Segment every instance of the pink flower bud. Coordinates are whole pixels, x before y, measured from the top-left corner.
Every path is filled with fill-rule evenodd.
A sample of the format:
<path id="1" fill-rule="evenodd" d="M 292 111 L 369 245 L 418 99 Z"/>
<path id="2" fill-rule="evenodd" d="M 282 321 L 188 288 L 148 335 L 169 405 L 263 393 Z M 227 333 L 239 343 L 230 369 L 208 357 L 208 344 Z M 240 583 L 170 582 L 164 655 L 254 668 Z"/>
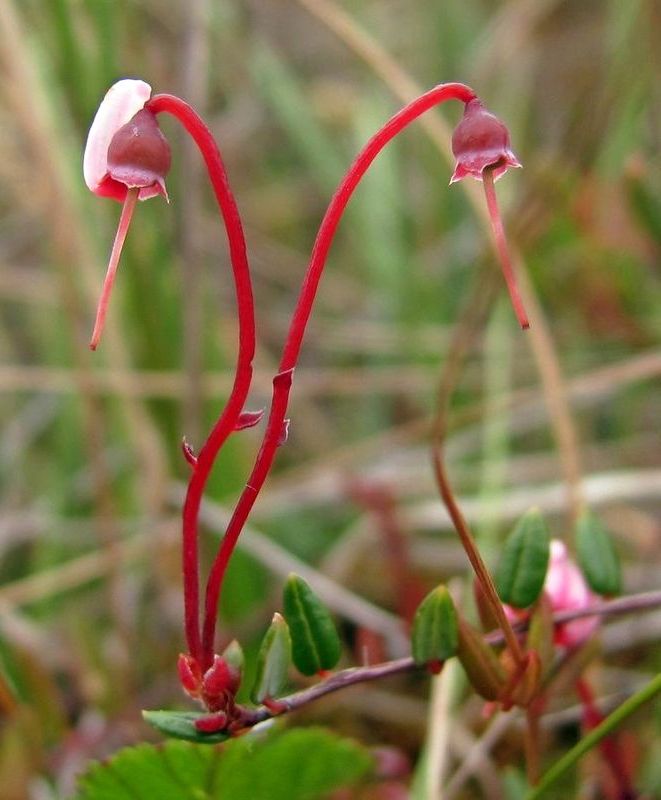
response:
<path id="1" fill-rule="evenodd" d="M 545 582 L 544 589 L 550 600 L 553 612 L 583 610 L 594 604 L 598 599 L 590 590 L 580 570 L 570 557 L 564 543 L 558 540 L 552 540 L 549 566 Z M 557 627 L 555 637 L 556 643 L 569 648 L 573 648 L 582 645 L 592 636 L 599 624 L 598 618 L 592 617 L 568 622 Z"/>
<path id="2" fill-rule="evenodd" d="M 511 150 L 508 129 L 497 117 L 485 109 L 477 97 L 466 104 L 463 117 L 456 128 L 452 138 L 452 150 L 456 160 L 455 169 L 450 182 L 456 182 L 469 175 L 479 180 L 483 180 L 483 171 L 490 166 L 495 181 L 511 167 L 522 167 Z"/>

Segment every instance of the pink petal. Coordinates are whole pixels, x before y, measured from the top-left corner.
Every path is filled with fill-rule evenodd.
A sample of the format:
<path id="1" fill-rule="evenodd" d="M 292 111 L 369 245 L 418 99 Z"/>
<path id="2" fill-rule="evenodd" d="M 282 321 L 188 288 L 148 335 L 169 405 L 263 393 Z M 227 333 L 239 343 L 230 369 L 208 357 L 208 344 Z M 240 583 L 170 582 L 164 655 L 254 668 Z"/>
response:
<path id="1" fill-rule="evenodd" d="M 556 612 L 563 611 L 582 610 L 591 606 L 598 599 L 590 590 L 580 570 L 570 557 L 563 542 L 554 539 L 551 543 L 551 556 L 544 588 L 550 599 L 552 608 Z M 569 649 L 582 644 L 589 639 L 599 625 L 598 617 L 576 620 L 559 626 L 557 632 L 557 642 Z"/>
<path id="2" fill-rule="evenodd" d="M 132 119 L 135 114 L 142 109 L 151 96 L 151 87 L 142 80 L 123 79 L 113 85 L 106 94 L 95 116 L 88 135 L 83 162 L 83 170 L 85 182 L 91 191 L 102 196 L 109 196 L 122 201 L 126 194 L 126 188 L 118 184 L 107 176 L 107 153 L 110 142 L 116 131 Z"/>

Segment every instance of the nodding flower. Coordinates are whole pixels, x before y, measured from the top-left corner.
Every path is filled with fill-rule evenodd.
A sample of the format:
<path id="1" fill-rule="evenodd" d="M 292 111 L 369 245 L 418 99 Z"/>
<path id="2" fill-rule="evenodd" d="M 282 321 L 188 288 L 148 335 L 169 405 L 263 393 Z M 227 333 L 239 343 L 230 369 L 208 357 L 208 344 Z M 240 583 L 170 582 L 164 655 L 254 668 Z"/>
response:
<path id="1" fill-rule="evenodd" d="M 521 164 L 511 150 L 509 132 L 505 124 L 485 108 L 476 96 L 465 103 L 464 115 L 454 131 L 452 139 L 452 150 L 456 160 L 450 184 L 470 176 L 484 183 L 485 195 L 495 243 L 500 258 L 502 270 L 519 324 L 524 329 L 529 328 L 529 321 L 520 296 L 515 273 L 510 257 L 493 183 L 510 168 L 520 168 Z"/>
<path id="2" fill-rule="evenodd" d="M 452 151 L 456 161 L 455 170 L 449 183 L 453 183 L 470 176 L 478 180 L 483 180 L 485 170 L 491 170 L 494 182 L 510 168 L 520 168 L 521 164 L 511 150 L 509 131 L 499 119 L 485 108 L 479 99 L 475 98 L 466 104 L 464 114 L 452 136 Z"/>
<path id="3" fill-rule="evenodd" d="M 136 202 L 160 195 L 167 197 L 165 178 L 169 170 L 171 159 L 170 148 L 158 125 L 155 115 L 144 106 L 151 97 L 151 87 L 144 81 L 125 79 L 114 84 L 106 94 L 95 116 L 88 135 L 83 162 L 83 173 L 88 188 L 97 195 L 111 198 L 123 203 L 122 210 L 97 311 L 90 347 L 96 350 L 104 324 L 109 300 L 121 253 Z"/>

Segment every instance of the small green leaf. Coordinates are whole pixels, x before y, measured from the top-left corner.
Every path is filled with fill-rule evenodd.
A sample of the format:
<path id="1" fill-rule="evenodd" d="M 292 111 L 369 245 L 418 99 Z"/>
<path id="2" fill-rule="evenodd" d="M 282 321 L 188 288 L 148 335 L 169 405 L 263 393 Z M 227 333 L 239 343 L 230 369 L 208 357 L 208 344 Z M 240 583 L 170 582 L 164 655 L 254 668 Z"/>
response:
<path id="1" fill-rule="evenodd" d="M 313 675 L 319 671 L 331 669 L 337 664 L 341 654 L 340 640 L 329 612 L 305 581 L 297 575 L 291 574 L 284 585 L 283 604 L 284 614 L 290 629 L 293 661 L 298 670 L 305 675 Z"/>
<path id="2" fill-rule="evenodd" d="M 418 608 L 413 621 L 412 630 L 412 654 L 416 664 L 421 665 L 436 661 L 443 661 L 455 655 L 458 643 L 458 631 L 456 610 L 450 594 L 445 586 L 439 586 L 427 595 Z"/>
<path id="3" fill-rule="evenodd" d="M 195 726 L 195 721 L 203 717 L 209 716 L 209 712 L 182 712 L 162 710 L 143 710 L 142 715 L 144 720 L 161 733 L 168 737 L 196 743 L 213 744 L 224 741 L 229 738 L 229 734 L 225 732 L 211 733 L 199 732 Z"/>
<path id="4" fill-rule="evenodd" d="M 269 628 L 264 637 L 257 658 L 256 674 L 251 694 L 251 698 L 254 703 L 260 703 L 267 699 L 277 697 L 284 687 L 291 658 L 291 639 L 287 623 L 281 615 L 276 613 Z"/>
<path id="5" fill-rule="evenodd" d="M 504 602 L 517 608 L 527 608 L 535 602 L 542 591 L 549 561 L 549 532 L 545 521 L 538 509 L 531 509 L 520 520 L 506 541 L 496 575 L 496 583 L 499 595 Z"/>
<path id="6" fill-rule="evenodd" d="M 621 569 L 619 560 L 610 535 L 599 519 L 589 511 L 584 511 L 578 519 L 576 534 L 576 546 L 579 565 L 592 590 L 601 595 L 611 596 L 619 594 L 621 590 Z"/>

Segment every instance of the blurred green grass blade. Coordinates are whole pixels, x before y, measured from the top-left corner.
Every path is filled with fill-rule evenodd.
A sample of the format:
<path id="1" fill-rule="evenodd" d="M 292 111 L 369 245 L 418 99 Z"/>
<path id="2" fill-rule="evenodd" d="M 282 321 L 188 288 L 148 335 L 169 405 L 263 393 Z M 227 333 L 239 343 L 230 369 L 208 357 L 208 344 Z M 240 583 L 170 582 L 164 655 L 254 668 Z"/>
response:
<path id="1" fill-rule="evenodd" d="M 50 16 L 52 24 L 51 29 L 56 38 L 55 44 L 60 61 L 60 80 L 63 85 L 68 84 L 70 89 L 69 96 L 77 121 L 82 122 L 87 114 L 93 86 L 90 80 L 90 74 L 79 36 L 75 29 L 76 21 L 73 14 L 72 4 L 66 0 L 51 0 L 42 6 Z"/>
<path id="2" fill-rule="evenodd" d="M 96 82 L 103 90 L 120 76 L 117 63 L 117 53 L 121 50 L 119 38 L 119 28 L 117 22 L 117 16 L 121 9 L 121 4 L 114 0 L 87 0 L 87 7 L 94 22 L 94 28 L 96 37 L 94 51 L 96 55 L 94 75 Z"/>
<path id="3" fill-rule="evenodd" d="M 353 200 L 355 207 L 354 218 L 360 234 L 355 243 L 360 249 L 359 263 L 368 266 L 370 281 L 381 301 L 381 305 L 390 311 L 390 316 L 397 318 L 407 301 L 406 290 L 415 283 L 411 263 L 413 259 L 406 240 L 402 217 L 404 203 L 402 197 L 403 185 L 398 162 L 398 145 L 393 141 L 379 156 L 371 166 Z M 384 104 L 371 99 L 361 103 L 355 118 L 356 140 L 356 153 L 366 143 L 391 115 L 392 108 L 384 108 Z"/>
<path id="4" fill-rule="evenodd" d="M 304 157 L 307 169 L 315 176 L 324 190 L 332 192 L 348 166 L 329 135 L 315 117 L 310 99 L 306 96 L 301 84 L 296 78 L 293 72 L 279 56 L 263 42 L 259 42 L 253 49 L 252 57 L 249 61 L 257 87 L 287 134 Z"/>
<path id="5" fill-rule="evenodd" d="M 539 782 L 526 796 L 526 800 L 536 800 L 547 795 L 547 790 L 587 753 L 595 747 L 639 708 L 653 699 L 661 692 L 661 673 L 635 694 L 630 697 L 597 726 L 581 738 L 579 742 L 554 763 L 552 767 L 544 774 Z"/>

